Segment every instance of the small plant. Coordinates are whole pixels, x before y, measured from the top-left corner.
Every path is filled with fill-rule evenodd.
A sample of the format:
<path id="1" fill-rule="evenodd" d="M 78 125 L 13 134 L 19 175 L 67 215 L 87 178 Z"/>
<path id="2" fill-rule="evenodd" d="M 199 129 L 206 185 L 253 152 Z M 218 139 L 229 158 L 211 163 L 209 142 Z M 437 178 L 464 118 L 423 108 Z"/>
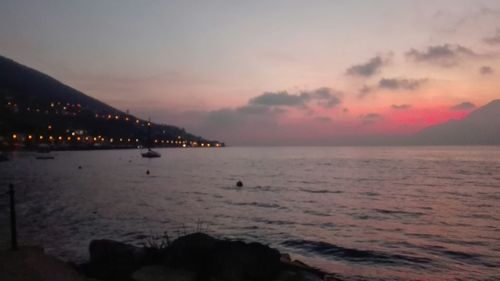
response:
<path id="1" fill-rule="evenodd" d="M 165 233 L 162 235 L 151 235 L 145 239 L 146 240 L 142 243 L 145 248 L 148 248 L 158 250 L 163 250 L 167 248 L 171 245 L 171 241 L 169 236 L 167 232 L 163 232 Z"/>

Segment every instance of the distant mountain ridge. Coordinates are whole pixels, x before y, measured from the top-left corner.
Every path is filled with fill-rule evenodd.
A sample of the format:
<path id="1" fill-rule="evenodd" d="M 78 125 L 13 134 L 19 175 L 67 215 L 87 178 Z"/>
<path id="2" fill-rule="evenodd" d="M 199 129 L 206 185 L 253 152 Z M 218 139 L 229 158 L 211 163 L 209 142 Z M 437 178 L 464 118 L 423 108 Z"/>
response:
<path id="1" fill-rule="evenodd" d="M 500 145 L 500 99 L 497 99 L 475 110 L 462 120 L 451 120 L 442 124 L 437 125 L 426 128 L 414 135 L 410 141 L 413 144 L 444 145 Z"/>
<path id="2" fill-rule="evenodd" d="M 154 140 L 156 145 L 175 146 L 195 146 L 199 143 L 223 146 L 221 142 L 213 141 L 188 133 L 183 129 L 176 126 L 152 123 L 121 111 L 81 92 L 45 74 L 4 57 L 0 55 L 0 143 L 8 143 L 16 132 L 25 142 L 45 141 L 47 137 L 54 143 L 60 143 L 66 145 L 78 145 L 74 143 L 66 144 L 69 142 L 80 141 L 80 145 L 95 145 L 94 136 L 100 145 L 116 146 L 120 144 L 132 146 L 143 145 Z M 148 124 L 151 124 L 151 137 L 148 137 Z M 83 140 L 91 140 L 84 144 Z"/>
<path id="3" fill-rule="evenodd" d="M 31 68 L 18 63 L 6 57 L 0 56 L 0 91 L 3 90 L 4 94 L 8 93 L 17 97 L 23 97 L 33 99 L 37 99 L 41 101 L 58 101 L 82 104 L 95 111 L 120 112 L 120 111 L 71 87 L 66 85 L 50 76 Z"/>

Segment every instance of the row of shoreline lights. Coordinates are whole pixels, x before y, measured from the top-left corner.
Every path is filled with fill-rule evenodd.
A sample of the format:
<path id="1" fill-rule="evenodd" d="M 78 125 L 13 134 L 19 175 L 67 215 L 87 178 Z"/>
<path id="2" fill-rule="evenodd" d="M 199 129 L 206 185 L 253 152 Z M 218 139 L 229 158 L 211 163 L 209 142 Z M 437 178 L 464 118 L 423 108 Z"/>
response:
<path id="1" fill-rule="evenodd" d="M 40 141 L 48 140 L 51 141 L 74 141 L 81 142 L 79 141 L 90 142 L 106 142 L 106 138 L 100 135 L 96 137 L 88 136 L 84 137 L 78 136 L 75 137 L 75 133 L 73 131 L 72 136 L 58 136 L 57 138 L 53 136 L 49 136 L 39 135 L 38 138 L 30 134 L 25 138 L 22 139 L 22 141 L 36 141 L 37 139 Z M 158 143 L 165 144 L 178 144 L 186 148 L 188 141 L 182 140 L 161 140 L 155 139 L 154 141 L 157 145 Z M 131 143 L 132 142 L 139 143 L 141 139 L 125 138 L 117 138 L 116 142 L 125 142 Z M 19 141 L 20 139 L 16 133 L 12 133 L 12 141 Z M 213 145 L 210 143 L 200 143 L 199 145 L 202 147 L 210 147 Z M 191 141 L 188 143 L 192 146 L 198 146 L 198 142 L 195 141 Z M 108 142 L 113 143 L 116 141 L 114 138 L 108 138 Z M 214 146 L 217 147 L 221 147 L 220 143 L 215 143 Z"/>
<path id="2" fill-rule="evenodd" d="M 118 120 L 123 119 L 121 120 L 129 121 L 133 119 L 129 115 L 125 115 L 125 117 L 122 116 L 124 115 L 108 114 L 101 114 L 101 115 L 96 113 L 94 118 L 101 118 L 109 120 Z M 70 107 L 74 107 L 80 109 L 82 105 L 78 104 L 74 104 L 66 103 L 66 106 L 63 107 L 63 110 L 66 110 L 70 108 Z M 149 127 L 151 124 L 147 122 L 143 122 L 142 123 L 140 119 L 135 119 L 135 123 L 137 124 L 141 124 L 143 126 L 147 124 Z M 9 101 L 6 106 L 17 106 L 17 104 Z M 43 112 L 47 113 L 46 110 L 42 110 L 38 108 L 32 110 L 38 112 Z M 50 104 L 51 109 L 55 107 L 56 103 L 52 102 Z M 28 111 L 32 111 L 30 106 L 25 109 Z M 59 101 L 57 104 L 62 105 Z M 78 111 L 79 114 L 82 111 Z"/>

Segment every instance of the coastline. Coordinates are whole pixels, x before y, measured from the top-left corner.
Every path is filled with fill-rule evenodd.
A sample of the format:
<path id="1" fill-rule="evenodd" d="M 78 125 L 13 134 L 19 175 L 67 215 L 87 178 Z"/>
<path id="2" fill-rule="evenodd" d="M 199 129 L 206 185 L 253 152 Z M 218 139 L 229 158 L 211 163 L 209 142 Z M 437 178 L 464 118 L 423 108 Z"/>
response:
<path id="1" fill-rule="evenodd" d="M 201 232 L 196 232 L 179 237 L 171 242 L 165 235 L 161 240 L 155 239 L 149 240 L 142 248 L 116 241 L 104 239 L 91 241 L 89 245 L 89 253 L 90 259 L 82 264 L 77 265 L 71 262 L 66 262 L 45 253 L 43 248 L 35 246 L 24 246 L 15 251 L 11 250 L 0 251 L 0 280 L 17 281 L 23 280 L 50 281 L 66 280 L 71 281 L 112 281 L 119 280 L 142 281 L 160 281 L 164 280 L 179 281 L 197 281 L 207 280 L 230 281 L 319 281 L 323 280 L 342 281 L 335 275 L 310 266 L 298 260 L 293 260 L 289 254 L 283 253 L 266 245 L 256 242 L 247 243 L 240 240 L 219 239 Z"/>

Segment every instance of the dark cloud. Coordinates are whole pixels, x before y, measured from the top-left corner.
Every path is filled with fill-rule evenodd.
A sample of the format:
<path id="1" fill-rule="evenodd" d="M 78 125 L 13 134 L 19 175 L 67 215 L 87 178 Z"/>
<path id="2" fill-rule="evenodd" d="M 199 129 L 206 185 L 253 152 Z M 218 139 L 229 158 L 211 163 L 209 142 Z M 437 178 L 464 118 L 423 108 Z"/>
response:
<path id="1" fill-rule="evenodd" d="M 340 104 L 342 93 L 326 87 L 322 87 L 311 91 L 303 91 L 298 94 L 290 94 L 286 91 L 274 92 L 266 92 L 259 96 L 250 99 L 246 107 L 252 106 L 253 107 L 277 107 L 281 106 L 290 107 L 304 108 L 311 102 L 316 102 L 320 106 L 326 108 L 332 108 Z"/>
<path id="2" fill-rule="evenodd" d="M 443 44 L 445 45 L 429 46 L 426 51 L 421 51 L 414 49 L 412 49 L 405 54 L 407 58 L 411 59 L 417 62 L 421 62 L 428 63 L 444 67 L 452 67 L 458 65 L 463 60 L 468 58 L 472 58 L 483 57 L 483 55 L 478 54 L 471 50 L 465 47 L 459 45 Z"/>
<path id="3" fill-rule="evenodd" d="M 465 102 L 458 104 L 451 107 L 450 108 L 451 110 L 458 111 L 465 111 L 470 110 L 476 108 L 476 105 L 470 102 Z"/>
<path id="4" fill-rule="evenodd" d="M 408 104 L 404 104 L 396 105 L 398 104 L 394 104 L 390 106 L 392 107 L 390 108 L 397 110 L 407 110 L 411 108 L 412 106 Z"/>
<path id="5" fill-rule="evenodd" d="M 401 90 L 399 89 L 408 90 L 415 90 L 421 87 L 422 84 L 426 83 L 429 79 L 413 79 L 393 78 L 384 78 L 379 81 L 378 86 L 378 87 L 382 89 Z"/>
<path id="6" fill-rule="evenodd" d="M 498 28 L 493 36 L 484 38 L 483 41 L 487 43 L 487 44 L 494 45 L 500 45 L 500 28 Z"/>
<path id="7" fill-rule="evenodd" d="M 346 74 L 350 75 L 357 76 L 369 77 L 374 75 L 379 72 L 382 67 L 383 66 L 388 63 L 388 59 L 382 58 L 381 56 L 377 56 L 372 58 L 368 61 L 368 62 L 361 64 L 354 65 L 349 68 L 346 70 Z"/>
<path id="8" fill-rule="evenodd" d="M 481 6 L 479 7 L 473 8 L 465 14 L 458 15 L 453 12 L 452 9 L 438 10 L 431 19 L 433 21 L 432 24 L 438 32 L 450 33 L 454 33 L 463 28 L 463 26 L 483 20 L 486 18 L 496 19 L 500 13 L 499 11 L 488 7 Z"/>
<path id="9" fill-rule="evenodd" d="M 286 91 L 282 91 L 280 92 L 266 92 L 259 96 L 253 98 L 249 101 L 248 105 L 267 106 L 289 106 L 293 107 L 298 106 L 304 106 L 305 99 L 299 95 L 290 94 Z"/>
<path id="10" fill-rule="evenodd" d="M 494 71 L 492 67 L 488 66 L 483 66 L 479 68 L 479 73 L 482 75 L 489 75 L 494 73 Z"/>
<path id="11" fill-rule="evenodd" d="M 235 110 L 242 113 L 253 114 L 259 114 L 266 113 L 270 111 L 269 107 L 260 105 L 244 105 L 246 106 L 239 107 Z"/>
<path id="12" fill-rule="evenodd" d="M 367 113 L 369 114 L 361 115 L 360 118 L 363 124 L 368 125 L 370 125 L 382 120 L 383 118 L 383 116 L 377 113 Z"/>
<path id="13" fill-rule="evenodd" d="M 299 95 L 305 98 L 309 101 L 316 100 L 318 105 L 325 108 L 331 108 L 335 107 L 341 103 L 340 96 L 344 95 L 341 92 L 333 90 L 333 89 L 325 87 L 324 87 L 311 91 L 303 92 Z"/>

